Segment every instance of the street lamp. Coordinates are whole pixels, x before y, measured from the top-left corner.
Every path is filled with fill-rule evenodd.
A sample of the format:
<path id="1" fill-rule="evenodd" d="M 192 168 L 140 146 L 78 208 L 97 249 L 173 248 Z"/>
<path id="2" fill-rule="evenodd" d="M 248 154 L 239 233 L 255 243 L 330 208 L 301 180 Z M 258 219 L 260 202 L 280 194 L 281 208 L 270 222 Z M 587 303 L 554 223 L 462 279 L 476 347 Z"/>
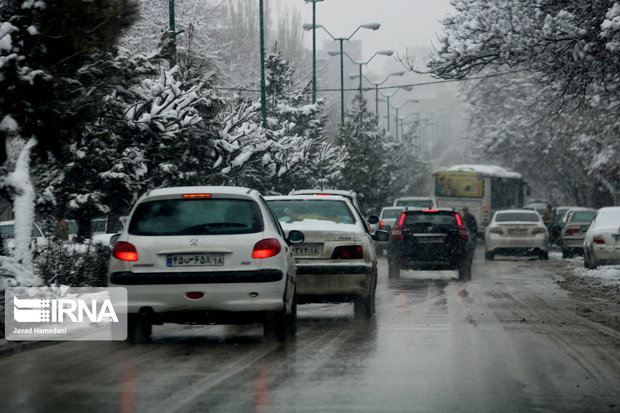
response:
<path id="1" fill-rule="evenodd" d="M 398 112 L 399 110 L 409 103 L 417 103 L 420 101 L 416 99 L 408 99 L 400 105 L 395 107 L 396 115 L 395 113 L 396 132 L 395 134 L 396 138 L 397 142 L 398 140 L 398 119 L 399 121 Z"/>
<path id="2" fill-rule="evenodd" d="M 312 85 L 313 83 L 312 96 L 312 104 L 316 103 L 316 26 L 316 3 L 324 0 L 303 0 L 307 3 L 312 3 L 313 15 L 312 31 L 313 43 L 312 56 L 313 74 Z"/>
<path id="3" fill-rule="evenodd" d="M 392 94 L 388 95 L 382 92 L 381 94 L 385 97 L 387 101 L 387 106 L 386 104 L 387 110 L 387 130 L 389 133 L 390 129 L 390 116 L 389 118 L 390 110 L 390 98 L 396 94 L 399 90 L 403 89 L 409 91 L 410 91 L 414 88 L 411 86 L 400 86 L 396 88 L 396 89 Z"/>
<path id="4" fill-rule="evenodd" d="M 391 73 L 389 75 L 385 77 L 385 79 L 380 82 L 374 82 L 370 80 L 364 75 L 361 76 L 369 83 L 375 86 L 375 90 L 376 110 L 376 115 L 378 115 L 379 109 L 379 86 L 386 82 L 390 77 L 395 76 L 402 76 L 406 73 L 403 71 L 399 71 Z M 360 75 L 354 74 L 350 74 L 349 77 L 350 79 L 354 79 L 358 77 Z"/>
<path id="5" fill-rule="evenodd" d="M 304 24 L 303 26 L 304 30 L 310 30 L 318 28 L 322 28 L 334 41 L 339 41 L 340 51 L 339 53 L 340 57 L 340 67 L 341 93 L 341 124 L 344 124 L 344 85 L 343 62 L 343 41 L 347 41 L 351 39 L 360 28 L 368 29 L 373 30 L 377 30 L 381 27 L 379 23 L 373 23 L 363 24 L 359 26 L 355 30 L 352 34 L 347 37 L 336 37 L 331 34 L 324 26 L 315 24 Z"/>
<path id="6" fill-rule="evenodd" d="M 357 64 L 359 67 L 359 89 L 360 101 L 362 97 L 362 66 L 368 64 L 375 56 L 380 55 L 390 56 L 393 54 L 393 50 L 382 50 L 374 53 L 368 60 L 364 61 L 356 61 L 351 58 L 346 52 L 341 52 L 329 51 L 328 54 L 333 56 L 338 54 L 342 54 L 346 55 L 349 60 L 354 64 Z"/>

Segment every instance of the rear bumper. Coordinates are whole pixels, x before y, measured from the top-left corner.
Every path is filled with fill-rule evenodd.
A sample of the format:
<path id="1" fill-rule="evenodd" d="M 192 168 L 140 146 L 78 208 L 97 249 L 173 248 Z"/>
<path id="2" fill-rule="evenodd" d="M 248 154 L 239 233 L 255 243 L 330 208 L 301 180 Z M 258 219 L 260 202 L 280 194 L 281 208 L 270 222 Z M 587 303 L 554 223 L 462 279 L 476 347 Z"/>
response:
<path id="1" fill-rule="evenodd" d="M 595 244 L 592 248 L 592 255 L 594 256 L 595 262 L 599 265 L 620 265 L 620 246 L 601 246 Z"/>
<path id="2" fill-rule="evenodd" d="M 583 251 L 583 248 L 584 238 L 562 238 L 561 243 L 561 248 L 564 250 L 579 250 Z"/>
<path id="3" fill-rule="evenodd" d="M 486 251 L 491 252 L 496 252 L 502 250 L 531 250 L 548 251 L 548 242 L 546 237 L 525 239 L 521 238 L 501 238 L 497 237 L 487 238 L 485 244 Z"/>
<path id="4" fill-rule="evenodd" d="M 365 265 L 297 265 L 297 295 L 300 303 L 307 302 L 318 302 L 323 301 L 334 302 L 349 301 L 359 296 L 368 296 L 376 284 L 374 267 Z"/>
<path id="5" fill-rule="evenodd" d="M 166 273 L 143 273 L 121 272 L 111 273 L 109 277 L 109 285 L 126 287 L 128 295 L 128 312 L 131 314 L 143 312 L 150 313 L 178 313 L 187 313 L 208 311 L 233 312 L 252 312 L 277 311 L 282 308 L 286 284 L 286 279 L 280 270 L 260 270 L 259 271 L 210 273 L 206 272 Z M 204 296 L 198 299 L 191 299 L 186 296 L 190 292 L 202 292 Z"/>

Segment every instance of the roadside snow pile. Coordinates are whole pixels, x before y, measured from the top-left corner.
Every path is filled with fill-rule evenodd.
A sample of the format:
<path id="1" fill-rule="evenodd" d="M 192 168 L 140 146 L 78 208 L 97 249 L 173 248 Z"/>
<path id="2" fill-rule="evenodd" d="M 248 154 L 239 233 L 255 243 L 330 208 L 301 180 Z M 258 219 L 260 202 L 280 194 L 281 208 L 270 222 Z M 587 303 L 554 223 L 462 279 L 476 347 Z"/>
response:
<path id="1" fill-rule="evenodd" d="M 608 282 L 612 284 L 620 285 L 620 266 L 603 266 L 595 270 L 591 270 L 583 268 L 575 268 L 576 275 L 598 279 L 602 282 Z"/>

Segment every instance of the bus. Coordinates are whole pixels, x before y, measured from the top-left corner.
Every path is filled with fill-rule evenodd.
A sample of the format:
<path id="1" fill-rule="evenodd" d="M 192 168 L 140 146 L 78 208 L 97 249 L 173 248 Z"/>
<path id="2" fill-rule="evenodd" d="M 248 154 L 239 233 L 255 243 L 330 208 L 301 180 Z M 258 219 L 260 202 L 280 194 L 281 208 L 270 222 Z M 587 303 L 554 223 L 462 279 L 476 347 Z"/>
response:
<path id="1" fill-rule="evenodd" d="M 527 183 L 523 181 L 521 174 L 496 165 L 458 165 L 433 172 L 433 187 L 431 196 L 435 198 L 437 207 L 452 207 L 460 211 L 466 206 L 475 217 L 478 223 L 479 233 L 482 235 L 494 213 L 497 210 L 523 207 L 528 188 Z"/>

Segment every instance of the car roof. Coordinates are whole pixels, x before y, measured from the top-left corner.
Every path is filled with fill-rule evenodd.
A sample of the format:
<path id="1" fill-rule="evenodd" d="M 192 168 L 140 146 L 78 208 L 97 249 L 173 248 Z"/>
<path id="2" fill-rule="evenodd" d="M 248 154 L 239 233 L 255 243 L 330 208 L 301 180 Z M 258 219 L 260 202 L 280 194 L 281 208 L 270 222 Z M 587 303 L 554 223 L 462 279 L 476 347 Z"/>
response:
<path id="1" fill-rule="evenodd" d="M 230 186 L 181 186 L 177 187 L 171 187 L 152 189 L 144 197 L 153 197 L 168 196 L 184 194 L 197 194 L 201 193 L 222 194 L 241 195 L 254 196 L 259 195 L 257 191 L 249 188 Z"/>
<path id="2" fill-rule="evenodd" d="M 348 190 L 326 189 L 303 189 L 299 190 L 294 190 L 290 192 L 290 195 L 317 194 L 315 193 L 328 194 L 348 196 L 357 196 L 356 192 L 352 190 Z"/>
<path id="3" fill-rule="evenodd" d="M 428 196 L 410 196 L 406 197 L 400 197 L 395 199 L 395 201 L 402 200 L 432 200 L 432 197 Z"/>
<path id="4" fill-rule="evenodd" d="M 505 209 L 507 210 L 502 210 L 496 211 L 495 215 L 496 214 L 505 213 L 529 213 L 536 212 L 536 210 L 530 209 Z"/>
<path id="5" fill-rule="evenodd" d="M 410 208 L 405 208 L 403 212 L 458 212 L 453 208 L 449 207 L 431 208 L 423 208 L 413 207 L 415 208 L 408 207 Z"/>
<path id="6" fill-rule="evenodd" d="M 404 210 L 405 208 L 405 206 L 387 206 L 382 208 L 382 211 L 389 210 Z"/>
<path id="7" fill-rule="evenodd" d="M 351 203 L 349 199 L 346 197 L 338 195 L 331 195 L 327 196 L 314 194 L 303 194 L 299 195 L 282 195 L 268 196 L 264 197 L 266 201 L 279 200 L 320 200 L 318 201 L 336 200 L 343 201 L 347 203 Z"/>

